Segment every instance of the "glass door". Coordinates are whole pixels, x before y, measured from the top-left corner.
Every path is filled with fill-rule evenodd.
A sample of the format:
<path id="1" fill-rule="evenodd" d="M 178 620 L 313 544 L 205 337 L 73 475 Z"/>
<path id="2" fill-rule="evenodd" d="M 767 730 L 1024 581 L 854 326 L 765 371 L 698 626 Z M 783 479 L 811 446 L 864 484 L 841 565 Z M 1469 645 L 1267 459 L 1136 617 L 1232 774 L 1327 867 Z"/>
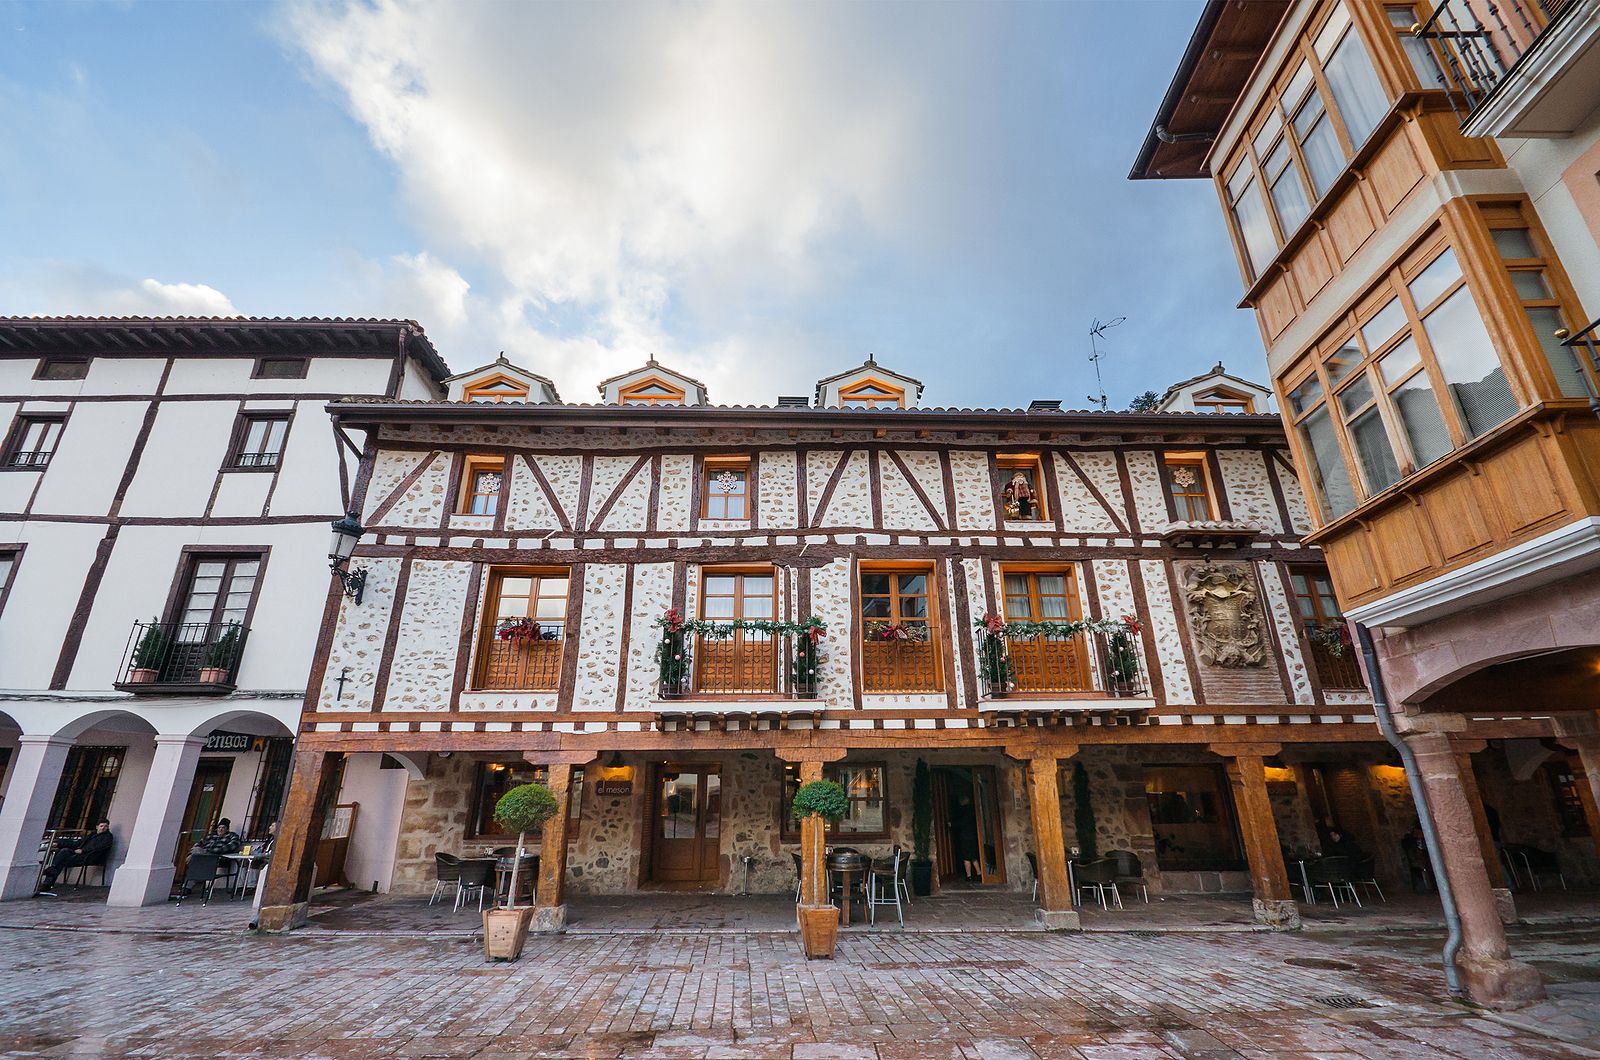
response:
<path id="1" fill-rule="evenodd" d="M 684 884 L 717 884 L 720 874 L 720 829 L 721 789 L 720 766 L 715 764 L 684 764 L 666 763 L 658 768 L 652 828 L 651 878 L 654 882 Z"/>

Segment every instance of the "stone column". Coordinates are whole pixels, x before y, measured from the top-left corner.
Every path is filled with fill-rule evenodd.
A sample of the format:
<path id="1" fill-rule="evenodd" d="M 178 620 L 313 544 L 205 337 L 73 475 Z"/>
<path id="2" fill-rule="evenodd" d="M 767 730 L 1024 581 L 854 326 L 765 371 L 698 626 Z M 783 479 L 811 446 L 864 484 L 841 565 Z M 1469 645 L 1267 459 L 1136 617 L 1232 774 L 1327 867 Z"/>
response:
<path id="1" fill-rule="evenodd" d="M 20 738 L 15 762 L 0 815 L 0 899 L 31 897 L 37 884 L 40 865 L 38 849 L 73 740 L 49 735 L 24 734 Z"/>
<path id="2" fill-rule="evenodd" d="M 341 753 L 316 749 L 296 748 L 289 790 L 265 883 L 258 923 L 261 931 L 286 932 L 305 923 L 315 867 L 315 855 L 327 814 L 337 796 L 334 781 L 343 757 Z"/>
<path id="3" fill-rule="evenodd" d="M 568 847 L 567 823 L 569 818 L 573 765 L 568 762 L 551 762 L 548 766 L 548 787 L 555 797 L 557 808 L 555 815 L 545 825 L 541 839 L 539 874 L 536 888 L 534 911 L 530 930 L 543 933 L 557 933 L 565 930 L 567 916 L 564 895 Z"/>
<path id="4" fill-rule="evenodd" d="M 1077 747 L 1063 747 L 1027 758 L 1028 789 L 1039 884 L 1038 920 L 1049 930 L 1077 930 L 1080 926 L 1080 918 L 1074 907 L 1067 867 L 1060 800 L 1059 773 L 1062 760 L 1076 754 Z"/>
<path id="5" fill-rule="evenodd" d="M 1266 785 L 1264 758 L 1279 751 L 1279 745 L 1212 745 L 1210 750 L 1226 758 L 1225 768 L 1232 790 L 1237 816 L 1252 879 L 1254 914 L 1258 922 L 1278 930 L 1292 930 L 1301 927 L 1300 913 L 1290 891 L 1279 838 Z"/>
<path id="6" fill-rule="evenodd" d="M 1451 744 L 1457 758 L 1457 769 L 1461 786 L 1472 814 L 1473 826 L 1500 920 L 1507 925 L 1517 921 L 1514 897 L 1498 847 L 1491 831 L 1471 756 L 1487 747 L 1486 740 L 1464 740 L 1452 739 Z"/>
<path id="7" fill-rule="evenodd" d="M 1412 732 L 1406 737 L 1413 750 L 1438 835 L 1438 855 L 1454 896 L 1462 927 L 1462 946 L 1456 958 L 1457 971 L 1471 1000 L 1491 1008 L 1516 1008 L 1543 998 L 1545 993 L 1539 974 L 1533 967 L 1511 959 L 1477 833 L 1474 810 L 1462 781 L 1459 758 L 1446 730 L 1452 720 L 1458 730 L 1465 727 L 1465 719 L 1421 717 L 1407 720 Z M 1424 722 L 1432 728 L 1417 730 Z"/>
<path id="8" fill-rule="evenodd" d="M 170 895 L 174 877 L 176 848 L 205 736 L 158 734 L 155 738 L 155 750 L 134 823 L 128 838 L 126 857 L 112 879 L 107 902 L 109 906 L 134 907 L 164 903 Z"/>

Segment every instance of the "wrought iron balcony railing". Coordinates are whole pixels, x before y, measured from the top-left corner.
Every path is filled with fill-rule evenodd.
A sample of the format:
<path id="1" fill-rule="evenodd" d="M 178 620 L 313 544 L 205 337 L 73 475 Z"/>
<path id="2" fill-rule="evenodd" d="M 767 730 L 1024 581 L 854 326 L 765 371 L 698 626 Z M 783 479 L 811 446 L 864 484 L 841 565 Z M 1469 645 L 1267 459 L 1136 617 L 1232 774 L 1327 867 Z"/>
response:
<path id="1" fill-rule="evenodd" d="M 1458 120 L 1465 124 L 1504 81 L 1509 72 L 1558 18 L 1576 6 L 1577 0 L 1440 0 L 1427 20 L 1414 29 L 1413 36 L 1424 43 L 1437 71 L 1437 86 L 1447 91 Z"/>
<path id="2" fill-rule="evenodd" d="M 1106 633 L 1086 632 L 1069 635 L 1038 635 L 990 640 L 993 635 L 981 630 L 977 633 L 977 668 L 984 696 L 996 699 L 1015 694 L 1032 695 L 1058 693 L 1098 693 L 1116 698 L 1147 696 L 1149 685 L 1144 666 L 1130 633 L 1118 632 Z M 1098 661 L 1097 669 L 1091 666 L 1091 659 Z"/>
<path id="3" fill-rule="evenodd" d="M 167 623 L 154 621 L 134 623 L 115 688 L 137 694 L 223 694 L 234 690 L 249 629 L 239 623 Z"/>
<path id="4" fill-rule="evenodd" d="M 1591 409 L 1600 416 L 1600 388 L 1596 387 L 1595 379 L 1600 378 L 1600 319 L 1596 319 L 1581 330 L 1565 338 L 1561 345 L 1572 350 L 1575 358 L 1580 362 L 1579 373 L 1588 392 Z M 1557 337 L 1563 333 L 1557 332 Z"/>
<path id="5" fill-rule="evenodd" d="M 43 468 L 47 466 L 53 454 L 53 451 L 18 451 L 10 454 L 6 460 L 6 464 L 13 467 L 28 468 Z"/>
<path id="6" fill-rule="evenodd" d="M 1341 621 L 1323 624 L 1307 623 L 1305 629 L 1311 650 L 1312 662 L 1323 689 L 1343 691 L 1358 691 L 1366 689 L 1365 680 L 1356 657 L 1356 652 L 1346 624 Z"/>
<path id="7" fill-rule="evenodd" d="M 493 636 L 482 648 L 478 678 L 475 687 L 480 690 L 551 691 L 559 687 L 563 650 L 564 623 L 541 623 L 526 619 L 498 621 Z"/>
<path id="8" fill-rule="evenodd" d="M 815 698 L 821 671 L 819 647 L 806 634 L 768 633 L 750 630 L 727 630 L 713 634 L 665 633 L 658 654 L 660 696 L 671 699 L 698 696 L 770 696 L 790 698 Z"/>

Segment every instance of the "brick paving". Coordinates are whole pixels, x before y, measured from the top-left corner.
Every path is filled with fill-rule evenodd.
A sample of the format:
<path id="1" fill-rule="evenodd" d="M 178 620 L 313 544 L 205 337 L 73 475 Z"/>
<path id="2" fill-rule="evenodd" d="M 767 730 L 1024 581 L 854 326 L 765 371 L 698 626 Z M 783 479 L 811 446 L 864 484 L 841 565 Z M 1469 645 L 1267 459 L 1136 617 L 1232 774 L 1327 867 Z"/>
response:
<path id="1" fill-rule="evenodd" d="M 0 926 L 0 1042 L 4 1055 L 711 1057 L 851 1058 L 1216 1057 L 1550 1057 L 1600 1055 L 1477 1014 L 1440 997 L 1436 936 L 1422 934 L 1042 933 L 852 931 L 842 936 L 837 961 L 805 962 L 793 933 L 735 930 L 582 934 L 532 939 L 522 962 L 491 965 L 471 937 L 343 935 L 329 930 L 269 938 L 220 928 L 206 935 L 162 931 L 171 910 L 148 910 L 143 932 L 92 921 L 85 902 L 83 930 L 65 930 L 72 906 L 20 901 L 0 909 Z M 1560 1008 L 1583 1032 L 1582 1012 L 1600 1012 L 1600 926 L 1519 930 L 1518 951 L 1544 954 Z M 1335 1010 L 1315 1000 L 1343 994 L 1372 1007 Z M 1520 1018 L 1539 1027 L 1536 1011 Z"/>

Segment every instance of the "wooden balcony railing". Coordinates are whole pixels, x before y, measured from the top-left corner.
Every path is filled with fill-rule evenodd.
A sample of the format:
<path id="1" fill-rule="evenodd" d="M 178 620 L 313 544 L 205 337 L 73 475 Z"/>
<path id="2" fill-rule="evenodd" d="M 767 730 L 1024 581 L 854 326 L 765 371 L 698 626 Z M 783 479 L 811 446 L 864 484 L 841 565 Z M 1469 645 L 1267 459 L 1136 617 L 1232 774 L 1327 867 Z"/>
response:
<path id="1" fill-rule="evenodd" d="M 1014 694 L 1097 693 L 1113 697 L 1134 697 L 1146 695 L 1149 685 L 1144 666 L 1130 633 L 1119 631 L 1109 633 L 1085 632 L 1068 635 L 1041 634 L 1003 639 L 980 629 L 977 634 L 977 669 L 985 697 L 999 698 Z M 1098 674 L 1090 668 L 1091 657 L 1099 660 Z"/>
<path id="2" fill-rule="evenodd" d="M 770 633 L 747 630 L 724 630 L 711 634 L 666 634 L 659 650 L 671 661 L 660 665 L 659 691 L 663 698 L 681 698 L 695 696 L 763 696 L 811 698 L 816 695 L 820 670 L 818 646 L 805 634 Z"/>
<path id="3" fill-rule="evenodd" d="M 483 646 L 476 688 L 480 690 L 514 691 L 552 691 L 559 687 L 563 649 L 563 623 L 539 623 L 526 620 L 503 620 L 497 623 L 493 638 Z"/>
<path id="4" fill-rule="evenodd" d="M 234 689 L 249 629 L 239 623 L 167 623 L 154 620 L 134 623 L 114 688 L 137 694 L 224 694 Z"/>

